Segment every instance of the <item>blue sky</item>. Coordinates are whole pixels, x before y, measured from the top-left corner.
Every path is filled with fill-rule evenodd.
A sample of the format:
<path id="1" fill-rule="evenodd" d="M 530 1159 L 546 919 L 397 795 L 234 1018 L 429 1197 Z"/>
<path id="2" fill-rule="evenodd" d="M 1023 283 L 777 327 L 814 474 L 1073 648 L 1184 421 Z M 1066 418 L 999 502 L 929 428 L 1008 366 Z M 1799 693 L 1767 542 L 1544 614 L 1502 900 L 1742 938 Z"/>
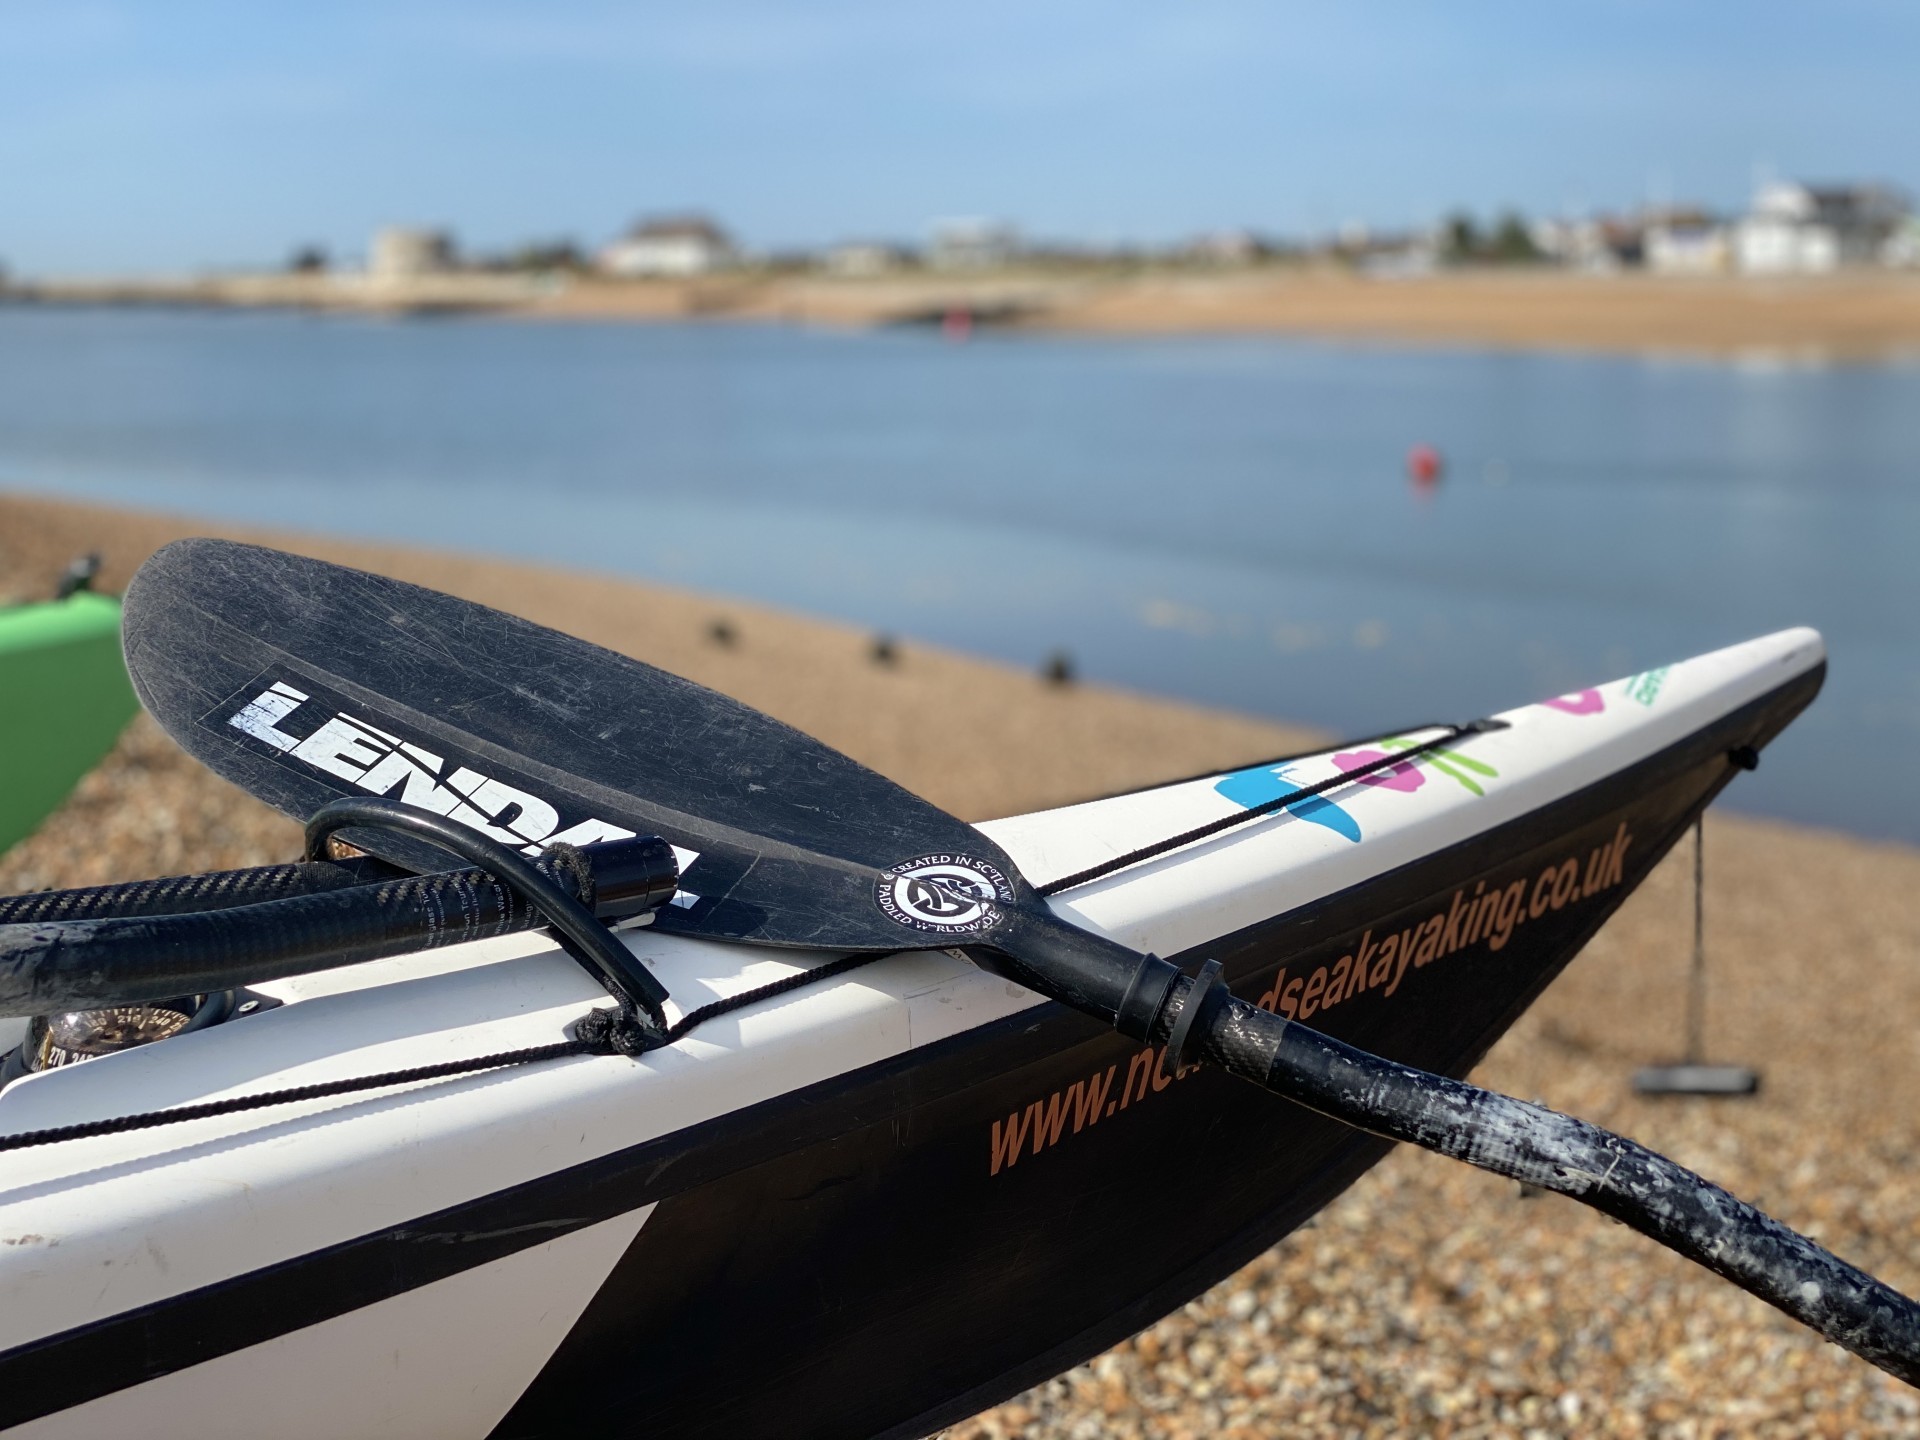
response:
<path id="1" fill-rule="evenodd" d="M 1458 204 L 1480 211 L 1632 205 L 1651 194 L 1738 205 L 1759 165 L 1806 178 L 1877 177 L 1919 189 L 1920 7 L 1897 0 L 1717 3 L 1466 4 L 1026 3 L 915 4 L 890 0 L 613 6 L 585 4 L 21 4 L 0 0 L 0 261 L 23 274 L 276 263 L 300 241 L 352 256 L 384 222 L 444 223 L 476 249 L 563 234 L 597 244 L 645 212 L 705 207 L 760 248 L 865 236 L 919 237 L 938 216 L 996 215 L 1041 236 L 1151 242 L 1233 224 L 1294 233 L 1423 222 Z"/>

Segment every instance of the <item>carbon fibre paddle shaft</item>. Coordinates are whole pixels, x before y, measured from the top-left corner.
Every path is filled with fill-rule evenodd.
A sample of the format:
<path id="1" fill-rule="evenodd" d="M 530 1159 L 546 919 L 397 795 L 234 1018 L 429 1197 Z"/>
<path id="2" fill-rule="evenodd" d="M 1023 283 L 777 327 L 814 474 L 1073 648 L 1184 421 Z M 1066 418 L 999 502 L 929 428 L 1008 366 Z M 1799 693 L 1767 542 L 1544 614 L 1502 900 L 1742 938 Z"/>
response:
<path id="1" fill-rule="evenodd" d="M 1827 1339 L 1910 1385 L 1920 1386 L 1920 1305 L 1690 1170 L 1619 1135 L 1553 1110 L 1375 1056 L 1230 996 L 1214 1011 L 1205 1032 L 1200 1057 L 1285 1098 L 1372 1134 L 1409 1143 L 1501 1176 L 1565 1195 L 1611 1216 L 1787 1313 Z M 1172 1033 L 1195 982 L 1182 978 L 1162 1014 L 1153 1038 L 1163 1041 Z"/>

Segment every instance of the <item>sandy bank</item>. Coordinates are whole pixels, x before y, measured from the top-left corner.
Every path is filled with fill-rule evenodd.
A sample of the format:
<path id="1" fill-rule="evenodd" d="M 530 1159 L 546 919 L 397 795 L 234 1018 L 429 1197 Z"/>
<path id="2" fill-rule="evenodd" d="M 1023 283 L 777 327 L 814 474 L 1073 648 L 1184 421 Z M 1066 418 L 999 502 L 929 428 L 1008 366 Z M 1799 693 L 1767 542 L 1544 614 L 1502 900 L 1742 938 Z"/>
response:
<path id="1" fill-rule="evenodd" d="M 1176 1315 L 1068 1375 L 955 1430 L 962 1436 L 1893 1434 L 1920 1430 L 1920 1399 L 1736 1291 L 1608 1221 L 1557 1197 L 1522 1199 L 1511 1185 L 1402 1149 L 1301 1232 Z M 1752 1102 L 1640 1101 L 1628 1091 L 1632 1068 L 1677 1051 L 1690 909 L 1684 865 L 1664 865 L 1492 1054 L 1478 1078 L 1626 1131 L 1716 1178 L 1912 1294 L 1920 1276 L 1920 851 L 1733 818 L 1709 825 L 1709 917 L 1715 985 L 1708 1035 L 1713 1058 L 1761 1065 L 1766 1089 Z M 765 610 L 646 586 L 454 556 L 305 540 L 295 547 L 432 584 L 560 626 L 715 685 L 802 726 L 965 815 L 1038 807 L 1283 751 L 1303 741 L 1300 731 L 1087 686 L 1057 690 L 1015 670 L 908 644 L 897 669 L 872 664 L 862 634 Z M 188 763 L 151 725 L 137 724 L 117 752 L 37 835 L 0 862 L 0 891 L 278 859 L 293 849 L 293 826 Z M 102 549 L 114 584 L 156 543 L 206 526 L 0 496 L 0 592 L 37 589 L 77 550 Z M 707 626 L 724 614 L 739 631 L 735 647 L 713 645 Z"/>
<path id="2" fill-rule="evenodd" d="M 384 314 L 494 313 L 536 319 L 640 322 L 718 320 L 862 327 L 936 321 L 960 311 L 985 324 L 1089 334 L 1276 334 L 1405 343 L 1798 360 L 1869 360 L 1920 355 L 1920 273 L 1877 271 L 1777 280 L 1576 275 L 1559 272 L 1455 272 L 1401 279 L 1369 278 L 1345 270 L 1268 267 L 1242 271 L 1042 272 L 960 276 L 913 273 L 856 280 L 746 272 L 682 280 L 635 281 L 461 273 L 373 283 L 356 276 L 218 276 L 176 281 L 80 281 L 41 284 L 14 294 L 48 303 L 213 305 Z"/>
<path id="3" fill-rule="evenodd" d="M 1121 278 L 1018 276 L 958 280 L 933 277 L 843 282 L 812 279 L 740 280 L 634 284 L 578 283 L 519 309 L 519 314 L 579 318 L 738 318 L 852 325 L 885 324 L 959 309 L 1027 328 L 1109 334 L 1286 334 L 1387 341 L 1593 351 L 1862 360 L 1920 353 L 1920 275 L 1878 272 L 1778 281 L 1488 272 L 1386 280 L 1327 270 L 1265 269 L 1215 274 L 1149 273 Z"/>
<path id="4" fill-rule="evenodd" d="M 1096 291 L 1043 317 L 1041 322 L 1079 330 L 1127 332 L 1280 332 L 1390 340 L 1603 351 L 1868 358 L 1920 350 L 1920 276 L 1879 273 L 1787 281 L 1572 275 L 1544 272 L 1465 274 L 1384 281 L 1334 273 L 1288 277 L 1167 278 Z"/>

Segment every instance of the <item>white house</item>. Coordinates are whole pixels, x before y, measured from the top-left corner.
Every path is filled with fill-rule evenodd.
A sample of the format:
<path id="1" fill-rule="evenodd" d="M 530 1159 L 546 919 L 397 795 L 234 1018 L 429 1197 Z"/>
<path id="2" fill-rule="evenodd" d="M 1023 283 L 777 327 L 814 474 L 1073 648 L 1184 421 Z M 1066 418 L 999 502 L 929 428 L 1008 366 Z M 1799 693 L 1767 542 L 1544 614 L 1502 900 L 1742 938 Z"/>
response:
<path id="1" fill-rule="evenodd" d="M 1790 182 L 1772 182 L 1757 189 L 1749 214 L 1736 227 L 1734 246 L 1738 269 L 1751 274 L 1827 273 L 1845 264 L 1871 263 L 1880 259 L 1888 240 L 1897 232 L 1908 211 L 1905 200 L 1897 192 L 1882 186 L 1819 187 Z"/>
<path id="2" fill-rule="evenodd" d="M 705 217 L 695 215 L 658 218 L 642 222 L 600 252 L 597 263 L 602 272 L 622 276 L 689 276 L 703 274 L 735 264 L 738 256 L 729 238 L 719 226 Z"/>
<path id="3" fill-rule="evenodd" d="M 1642 254 L 1645 267 L 1656 273 L 1680 275 L 1720 274 L 1731 268 L 1734 248 L 1732 234 L 1726 226 L 1704 219 L 1670 219 L 1649 225 L 1643 233 Z"/>
<path id="4" fill-rule="evenodd" d="M 823 263 L 828 273 L 845 278 L 866 278 L 893 272 L 905 267 L 911 259 L 901 247 L 882 242 L 855 241 L 836 245 L 826 253 Z"/>
<path id="5" fill-rule="evenodd" d="M 1649 228 L 1658 224 L 1671 224 L 1688 217 L 1689 212 L 1660 212 L 1652 214 L 1593 215 L 1532 221 L 1528 226 L 1529 239 L 1542 255 L 1570 269 L 1593 273 L 1613 273 L 1645 263 L 1645 242 Z"/>
<path id="6" fill-rule="evenodd" d="M 1014 227 L 983 219 L 967 218 L 935 222 L 926 256 L 928 265 L 937 270 L 991 269 L 1007 264 L 1020 252 L 1019 234 Z"/>
<path id="7" fill-rule="evenodd" d="M 1607 244 L 1602 222 L 1594 217 L 1550 218 L 1533 220 L 1528 227 L 1529 237 L 1536 250 L 1551 260 L 1570 268 L 1595 271 L 1610 271 L 1618 268 L 1617 258 Z"/>

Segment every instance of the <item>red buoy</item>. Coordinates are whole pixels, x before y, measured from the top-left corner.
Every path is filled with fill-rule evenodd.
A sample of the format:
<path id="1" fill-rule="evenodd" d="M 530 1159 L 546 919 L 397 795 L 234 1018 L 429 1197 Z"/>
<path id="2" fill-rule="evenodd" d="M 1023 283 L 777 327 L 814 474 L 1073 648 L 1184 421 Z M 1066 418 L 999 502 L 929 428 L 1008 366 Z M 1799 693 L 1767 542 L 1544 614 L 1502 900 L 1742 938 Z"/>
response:
<path id="1" fill-rule="evenodd" d="M 1423 489 L 1433 487 L 1438 483 L 1443 471 L 1443 461 L 1439 451 L 1435 447 L 1425 444 L 1417 444 L 1408 451 L 1406 464 L 1409 477 L 1415 485 Z"/>
<path id="2" fill-rule="evenodd" d="M 963 307 L 953 307 L 946 312 L 942 322 L 942 332 L 949 341 L 964 341 L 970 338 L 973 328 L 973 315 L 970 309 Z"/>

